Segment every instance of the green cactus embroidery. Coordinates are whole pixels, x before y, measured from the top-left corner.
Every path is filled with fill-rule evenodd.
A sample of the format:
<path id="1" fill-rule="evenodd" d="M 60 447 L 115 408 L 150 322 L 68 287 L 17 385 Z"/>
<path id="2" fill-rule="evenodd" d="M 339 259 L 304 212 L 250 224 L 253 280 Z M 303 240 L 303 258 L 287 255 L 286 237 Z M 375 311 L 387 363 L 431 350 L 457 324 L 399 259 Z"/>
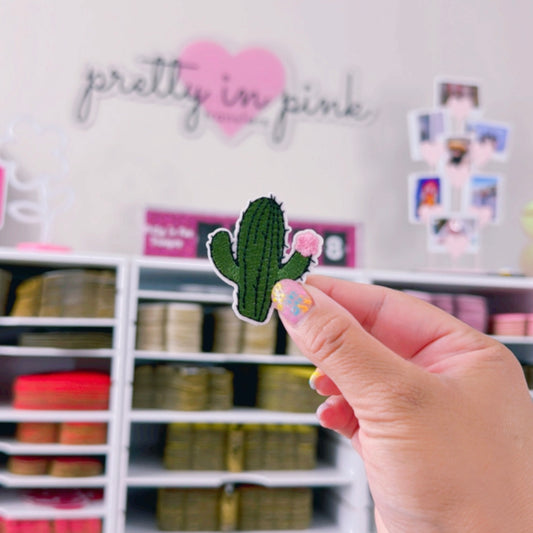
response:
<path id="1" fill-rule="evenodd" d="M 243 212 L 237 223 L 234 236 L 226 228 L 220 228 L 209 235 L 207 243 L 208 255 L 220 277 L 234 287 L 234 309 L 237 315 L 244 320 L 260 324 L 268 321 L 272 311 L 271 292 L 274 285 L 282 279 L 302 280 L 320 254 L 322 246 L 322 238 L 312 230 L 299 231 L 294 235 L 291 255 L 286 258 L 287 238 L 290 230 L 280 203 L 272 196 L 259 198 L 251 202 Z"/>

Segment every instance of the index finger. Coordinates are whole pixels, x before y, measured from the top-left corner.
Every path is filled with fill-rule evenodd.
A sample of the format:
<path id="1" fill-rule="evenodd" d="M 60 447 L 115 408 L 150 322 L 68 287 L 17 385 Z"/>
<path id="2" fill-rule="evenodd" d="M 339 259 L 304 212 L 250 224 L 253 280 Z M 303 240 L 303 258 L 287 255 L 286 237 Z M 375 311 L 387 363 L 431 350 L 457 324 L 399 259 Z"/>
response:
<path id="1" fill-rule="evenodd" d="M 440 309 L 417 298 L 397 290 L 385 287 L 360 283 L 316 275 L 306 278 L 306 283 L 319 289 L 349 311 L 364 329 L 383 344 L 404 358 L 409 359 L 422 354 L 429 358 L 433 355 L 442 354 L 443 348 L 439 342 L 440 338 L 446 342 L 446 353 L 451 354 L 456 350 L 461 352 L 485 345 L 488 338 Z"/>

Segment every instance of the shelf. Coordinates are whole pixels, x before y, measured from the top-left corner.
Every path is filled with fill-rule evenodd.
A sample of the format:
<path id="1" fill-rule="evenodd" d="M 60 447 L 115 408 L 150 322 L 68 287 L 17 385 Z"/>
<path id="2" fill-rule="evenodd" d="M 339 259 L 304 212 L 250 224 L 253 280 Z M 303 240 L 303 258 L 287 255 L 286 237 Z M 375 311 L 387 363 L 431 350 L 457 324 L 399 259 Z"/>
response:
<path id="1" fill-rule="evenodd" d="M 0 326 L 5 327 L 59 327 L 57 328 L 68 327 L 99 328 L 112 328 L 116 326 L 117 322 L 115 318 L 78 318 L 56 317 L 20 317 L 4 316 L 0 318 Z"/>
<path id="2" fill-rule="evenodd" d="M 39 476 L 32 476 L 11 474 L 5 470 L 0 470 L 0 481 L 5 487 L 16 488 L 83 488 L 104 487 L 108 482 L 107 476 L 73 477 L 70 478 L 45 475 Z"/>
<path id="3" fill-rule="evenodd" d="M 310 487 L 341 486 L 349 484 L 353 481 L 347 470 L 340 470 L 328 465 L 319 465 L 315 470 L 259 471 L 230 472 L 226 471 L 180 471 L 164 469 L 160 460 L 153 459 L 130 465 L 126 480 L 128 487 L 204 487 L 209 488 L 222 486 L 228 483 L 245 483 L 261 485 L 267 487 Z"/>
<path id="4" fill-rule="evenodd" d="M 139 290 L 137 293 L 137 297 L 141 300 L 175 301 L 180 302 L 210 303 L 225 304 L 231 304 L 233 301 L 232 293 L 222 292 L 212 292 L 206 291 L 202 292 L 198 291 L 169 291 L 147 290 Z"/>
<path id="5" fill-rule="evenodd" d="M 106 422 L 111 420 L 112 416 L 110 411 L 98 411 L 54 410 L 36 410 L 16 409 L 10 406 L 0 405 L 0 421 L 5 422 L 60 422 L 64 421 L 83 422 Z"/>
<path id="6" fill-rule="evenodd" d="M 198 422 L 202 423 L 209 422 L 225 423 L 232 424 L 232 423 L 287 424 L 318 425 L 318 420 L 315 413 L 293 413 L 270 411 L 254 408 L 236 408 L 226 411 L 180 411 L 149 409 L 132 409 L 130 413 L 130 422 L 158 423 L 185 422 Z"/>
<path id="7" fill-rule="evenodd" d="M 114 254 L 98 253 L 92 253 L 52 252 L 28 250 L 20 250 L 10 247 L 0 247 L 0 257 L 3 263 L 34 266 L 37 265 L 49 266 L 52 268 L 93 268 L 116 269 L 118 265 L 122 264 L 126 261 L 126 257 L 118 256 Z"/>
<path id="8" fill-rule="evenodd" d="M 503 344 L 510 345 L 533 345 L 533 337 L 529 336 L 511 336 L 491 335 L 491 337 Z"/>
<path id="9" fill-rule="evenodd" d="M 41 347 L 7 346 L 0 346 L 0 356 L 25 357 L 76 357 L 99 358 L 110 358 L 114 356 L 115 352 L 113 349 L 65 349 Z"/>
<path id="10" fill-rule="evenodd" d="M 134 355 L 135 359 L 155 360 L 182 361 L 200 363 L 204 362 L 213 363 L 231 363 L 254 364 L 271 364 L 302 365 L 311 365 L 312 363 L 305 356 L 287 355 L 282 355 L 243 354 L 229 354 L 205 352 L 195 353 L 182 353 L 162 351 L 151 351 L 135 350 Z"/>
<path id="11" fill-rule="evenodd" d="M 207 258 L 180 258 L 157 256 L 140 256 L 135 258 L 135 264 L 140 269 L 141 279 L 146 278 L 160 280 L 172 275 L 173 279 L 177 276 L 184 278 L 189 278 L 201 281 L 208 280 L 214 280 L 219 283 L 222 283 L 214 271 L 213 267 Z M 366 270 L 353 268 L 318 265 L 311 273 L 316 274 L 366 282 L 369 278 Z"/>
<path id="12" fill-rule="evenodd" d="M 155 256 L 140 256 L 135 258 L 135 263 L 145 272 L 155 271 L 159 277 L 164 275 L 165 271 L 171 271 L 174 273 L 183 273 L 188 274 L 192 272 L 199 275 L 204 274 L 215 276 L 213 269 L 208 259 L 204 258 L 184 258 L 176 259 L 175 257 Z"/>
<path id="13" fill-rule="evenodd" d="M 108 453 L 110 449 L 108 445 L 67 445 L 55 443 L 43 444 L 36 444 L 22 443 L 13 439 L 2 439 L 0 442 L 0 452 L 11 455 L 100 455 L 104 455 Z"/>
<path id="14" fill-rule="evenodd" d="M 66 519 L 99 518 L 104 517 L 106 511 L 102 501 L 88 502 L 82 507 L 74 509 L 63 509 L 41 504 L 33 503 L 22 494 L 10 491 L 4 491 L 0 493 L 0 516 L 9 519 L 22 519 L 26 520 L 35 519 Z"/>
<path id="15" fill-rule="evenodd" d="M 529 292 L 533 290 L 533 278 L 521 276 L 504 276 L 496 274 L 490 274 L 451 272 L 444 273 L 419 270 L 419 271 L 375 271 L 368 271 L 368 276 L 372 283 L 390 285 L 402 285 L 410 288 L 414 286 L 421 288 L 426 287 L 441 288 L 445 287 L 467 289 L 471 291 L 517 291 Z"/>
<path id="16" fill-rule="evenodd" d="M 128 517 L 126 527 L 126 533 L 160 533 L 161 530 L 157 528 L 155 516 L 147 513 L 136 512 L 128 513 Z M 262 530 L 261 533 L 331 533 L 338 530 L 332 520 L 322 515 L 313 516 L 313 522 L 310 528 L 297 530 Z M 220 533 L 218 532 L 200 531 L 199 533 Z M 255 533 L 249 530 L 248 533 Z M 246 533 L 246 531 L 241 532 Z"/>

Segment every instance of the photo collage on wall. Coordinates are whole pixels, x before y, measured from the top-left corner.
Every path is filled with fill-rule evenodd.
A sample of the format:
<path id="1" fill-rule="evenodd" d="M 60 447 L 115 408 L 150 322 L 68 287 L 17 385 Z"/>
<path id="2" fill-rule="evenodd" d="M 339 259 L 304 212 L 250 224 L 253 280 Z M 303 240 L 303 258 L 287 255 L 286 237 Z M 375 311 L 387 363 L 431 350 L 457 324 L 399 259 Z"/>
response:
<path id="1" fill-rule="evenodd" d="M 481 104 L 481 85 L 475 80 L 440 78 L 435 81 L 434 92 L 434 108 L 412 110 L 408 115 L 408 127 L 411 158 L 415 161 L 425 162 L 427 166 L 425 170 L 413 173 L 409 177 L 408 195 L 409 222 L 427 226 L 428 242 L 428 251 L 432 253 L 448 253 L 454 260 L 466 253 L 477 254 L 479 250 L 481 229 L 488 225 L 498 224 L 502 218 L 502 199 L 504 179 L 499 173 L 487 169 L 492 161 L 505 162 L 508 155 L 510 129 L 509 125 L 484 119 Z"/>

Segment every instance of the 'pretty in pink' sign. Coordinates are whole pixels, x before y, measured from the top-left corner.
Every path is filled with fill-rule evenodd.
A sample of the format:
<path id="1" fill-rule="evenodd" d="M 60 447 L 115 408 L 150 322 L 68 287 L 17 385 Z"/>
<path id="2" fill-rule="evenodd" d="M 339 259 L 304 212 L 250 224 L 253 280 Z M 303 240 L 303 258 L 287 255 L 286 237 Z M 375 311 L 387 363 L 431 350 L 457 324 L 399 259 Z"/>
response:
<path id="1" fill-rule="evenodd" d="M 104 100 L 119 99 L 176 105 L 182 108 L 180 115 L 181 129 L 185 135 L 196 138 L 205 130 L 206 124 L 213 124 L 215 129 L 225 140 L 235 143 L 251 132 L 262 133 L 273 146 L 286 146 L 295 121 L 302 119 L 309 122 L 349 125 L 366 124 L 376 116 L 376 111 L 362 102 L 357 93 L 359 81 L 353 73 L 348 72 L 342 76 L 340 93 L 328 94 L 318 83 L 305 81 L 296 85 L 289 80 L 288 69 L 280 57 L 266 48 L 248 47 L 232 52 L 214 41 L 200 40 L 191 43 L 178 54 L 167 57 L 145 55 L 137 62 L 136 69 L 116 67 L 87 67 L 75 106 L 75 119 L 79 124 L 88 125 L 94 122 L 99 108 Z"/>

